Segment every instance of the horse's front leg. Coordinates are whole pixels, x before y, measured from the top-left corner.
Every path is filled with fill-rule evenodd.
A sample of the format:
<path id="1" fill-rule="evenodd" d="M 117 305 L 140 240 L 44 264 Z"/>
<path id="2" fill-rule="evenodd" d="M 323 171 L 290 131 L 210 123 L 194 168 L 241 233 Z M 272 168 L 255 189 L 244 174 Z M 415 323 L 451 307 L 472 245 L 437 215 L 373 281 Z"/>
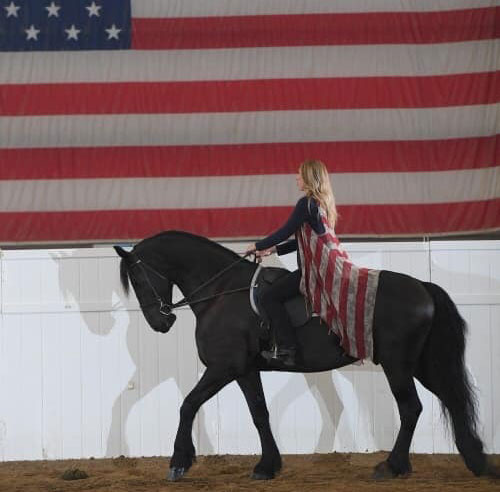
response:
<path id="1" fill-rule="evenodd" d="M 170 462 L 170 471 L 168 477 L 169 481 L 175 481 L 181 478 L 188 470 L 191 466 L 195 458 L 195 450 L 192 439 L 192 427 L 195 416 L 202 404 L 213 396 L 218 392 L 226 385 L 235 379 L 234 375 L 230 375 L 224 368 L 212 369 L 208 368 L 191 392 L 187 395 L 180 409 L 180 421 L 174 445 L 174 452 Z"/>
<path id="2" fill-rule="evenodd" d="M 262 450 L 262 457 L 255 467 L 251 478 L 261 480 L 272 479 L 281 468 L 281 457 L 275 441 L 270 427 L 269 416 L 259 370 L 251 370 L 247 375 L 236 379 L 245 397 L 251 413 L 253 421 L 259 434 Z"/>

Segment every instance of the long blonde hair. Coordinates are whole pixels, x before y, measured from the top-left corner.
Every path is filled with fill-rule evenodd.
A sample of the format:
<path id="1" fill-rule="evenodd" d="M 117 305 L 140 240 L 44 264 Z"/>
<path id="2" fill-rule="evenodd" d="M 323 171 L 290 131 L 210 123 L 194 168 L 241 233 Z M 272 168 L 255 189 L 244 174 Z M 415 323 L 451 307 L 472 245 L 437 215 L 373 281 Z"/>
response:
<path id="1" fill-rule="evenodd" d="M 335 198 L 331 186 L 328 171 L 324 163 L 319 160 L 306 160 L 299 166 L 299 172 L 302 178 L 304 185 L 304 191 L 306 196 L 315 198 L 318 203 L 326 213 L 328 222 L 331 228 L 334 229 L 338 217 L 338 213 L 336 207 Z"/>

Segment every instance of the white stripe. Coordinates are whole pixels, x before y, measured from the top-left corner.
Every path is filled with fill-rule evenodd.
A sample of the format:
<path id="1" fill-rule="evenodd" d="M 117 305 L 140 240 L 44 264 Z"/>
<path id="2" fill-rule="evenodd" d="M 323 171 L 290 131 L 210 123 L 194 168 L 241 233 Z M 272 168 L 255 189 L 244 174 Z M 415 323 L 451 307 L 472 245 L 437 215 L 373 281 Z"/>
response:
<path id="1" fill-rule="evenodd" d="M 439 203 L 480 200 L 500 198 L 500 166 L 472 170 L 401 173 L 349 173 L 332 175 L 331 179 L 336 198 L 340 204 L 352 204 L 369 202 L 371 204 L 403 203 L 408 204 Z"/>
<path id="2" fill-rule="evenodd" d="M 468 42 L 414 45 L 380 45 L 291 47 L 150 51 L 109 51 L 0 53 L 0 84 L 29 83 L 164 81 L 231 80 L 290 78 L 397 76 L 441 75 L 493 71 L 500 67 L 500 39 Z"/>
<path id="3" fill-rule="evenodd" d="M 211 0 L 207 1 L 199 0 L 132 0 L 132 17 L 159 18 L 225 16 L 256 15 L 284 14 L 370 12 L 407 12 L 440 11 L 487 7 L 498 5 L 498 0 L 327 0 Z"/>
<path id="4" fill-rule="evenodd" d="M 327 274 L 327 267 L 329 259 L 329 253 L 330 251 L 328 247 L 324 246 L 322 248 L 321 260 L 319 269 L 320 273 L 323 282 L 323 286 L 326 280 Z M 325 287 L 321 292 L 321 318 L 326 321 L 328 301 Z"/>
<path id="5" fill-rule="evenodd" d="M 364 311 L 364 322 L 365 344 L 365 350 L 368 357 L 373 357 L 373 320 L 376 298 L 380 270 L 369 269 L 368 273 L 367 288 L 365 296 Z"/>
<path id="6" fill-rule="evenodd" d="M 353 264 L 350 271 L 347 296 L 346 317 L 346 328 L 350 345 L 350 353 L 357 355 L 356 334 L 355 320 L 356 316 L 356 296 L 358 279 L 359 269 Z"/>
<path id="7" fill-rule="evenodd" d="M 297 111 L 270 111 L 235 113 L 199 113 L 159 115 L 102 115 L 13 117 L 0 117 L 0 148 L 70 147 L 131 146 L 166 145 L 204 145 L 292 142 L 420 140 L 488 136 L 498 133 L 500 127 L 499 104 L 458 107 L 412 109 L 325 110 Z"/>
<path id="8" fill-rule="evenodd" d="M 315 270 L 314 261 L 312 261 L 313 264 L 311 265 L 309 273 L 309 288 L 311 303 L 313 310 L 316 303 L 316 287 L 317 273 Z M 312 232 L 309 243 L 311 258 L 314 258 L 316 245 L 318 240 L 317 235 Z"/>
<path id="9" fill-rule="evenodd" d="M 340 297 L 340 290 L 342 275 L 344 259 L 340 256 L 336 256 L 335 262 L 334 279 L 333 283 L 332 288 L 331 296 L 338 315 L 339 315 Z"/>
<path id="10" fill-rule="evenodd" d="M 295 186 L 295 177 L 288 175 L 261 175 L 253 176 L 174 178 L 75 179 L 71 180 L 22 180 L 0 181 L 0 211 L 112 210 L 117 209 L 175 209 L 276 206 L 293 206 L 300 195 Z M 398 204 L 441 203 L 491 199 L 500 198 L 500 167 L 473 170 L 426 173 L 368 173 L 332 175 L 337 203 L 342 205 L 355 204 Z"/>

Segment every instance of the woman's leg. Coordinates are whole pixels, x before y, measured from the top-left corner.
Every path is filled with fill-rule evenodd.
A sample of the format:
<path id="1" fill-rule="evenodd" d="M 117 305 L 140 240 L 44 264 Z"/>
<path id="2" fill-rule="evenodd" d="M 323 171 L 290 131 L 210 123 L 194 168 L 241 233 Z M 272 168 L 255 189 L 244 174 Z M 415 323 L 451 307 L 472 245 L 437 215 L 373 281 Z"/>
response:
<path id="1" fill-rule="evenodd" d="M 271 288 L 264 293 L 261 302 L 270 320 L 275 337 L 278 357 L 284 350 L 286 355 L 295 350 L 296 342 L 295 332 L 291 324 L 283 302 L 300 294 L 299 288 L 301 275 L 300 270 L 296 270 L 283 276 L 272 284 Z"/>

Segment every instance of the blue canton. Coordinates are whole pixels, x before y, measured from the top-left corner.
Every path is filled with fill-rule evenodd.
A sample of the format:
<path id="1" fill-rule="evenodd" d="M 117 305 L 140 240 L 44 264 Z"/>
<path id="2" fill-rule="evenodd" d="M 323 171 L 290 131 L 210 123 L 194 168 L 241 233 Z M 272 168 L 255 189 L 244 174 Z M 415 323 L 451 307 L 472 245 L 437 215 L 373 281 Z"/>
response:
<path id="1" fill-rule="evenodd" d="M 131 48 L 131 0 L 0 0 L 0 51 L 49 51 L 72 50 L 122 50 Z"/>

